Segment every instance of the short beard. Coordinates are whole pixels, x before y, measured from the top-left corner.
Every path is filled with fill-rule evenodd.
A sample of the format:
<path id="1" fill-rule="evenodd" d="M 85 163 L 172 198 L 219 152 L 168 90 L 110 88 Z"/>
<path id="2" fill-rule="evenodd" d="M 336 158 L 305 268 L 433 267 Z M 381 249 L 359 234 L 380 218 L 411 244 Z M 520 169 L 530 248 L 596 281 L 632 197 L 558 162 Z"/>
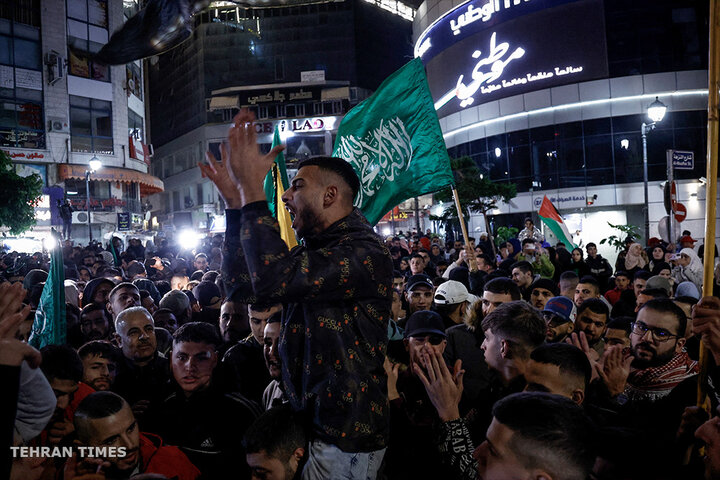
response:
<path id="1" fill-rule="evenodd" d="M 300 238 L 305 238 L 315 233 L 319 233 L 320 223 L 319 215 L 317 215 L 311 208 L 307 207 L 300 212 L 295 213 L 299 218 L 303 227 L 300 229 L 296 230 L 296 235 Z"/>
<path id="2" fill-rule="evenodd" d="M 667 352 L 659 355 L 654 347 L 650 347 L 653 351 L 653 355 L 651 359 L 638 358 L 636 351 L 636 347 L 631 347 L 631 351 L 634 358 L 631 364 L 634 368 L 642 369 L 658 367 L 667 364 L 675 355 L 675 351 L 672 349 Z M 643 346 L 648 347 L 648 343 L 641 343 L 637 346 Z"/>

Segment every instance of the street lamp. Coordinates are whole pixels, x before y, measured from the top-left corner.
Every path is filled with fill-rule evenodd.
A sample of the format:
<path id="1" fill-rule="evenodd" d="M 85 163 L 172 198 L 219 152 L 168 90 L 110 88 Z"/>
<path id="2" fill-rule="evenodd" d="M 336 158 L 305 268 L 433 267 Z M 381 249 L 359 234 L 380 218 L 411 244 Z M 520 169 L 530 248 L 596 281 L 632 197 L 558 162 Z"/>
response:
<path id="1" fill-rule="evenodd" d="M 662 121 L 667 110 L 667 106 L 658 100 L 657 96 L 655 101 L 650 104 L 647 112 L 648 116 L 652 122 L 648 124 L 643 122 L 641 125 L 641 131 L 643 150 L 643 163 L 644 185 L 644 227 L 645 241 L 649 240 L 649 216 L 648 183 L 648 167 L 647 144 L 647 134 L 655 128 L 657 122 Z"/>
<path id="2" fill-rule="evenodd" d="M 88 218 L 87 220 L 88 228 L 89 240 L 88 247 L 92 242 L 91 222 L 90 215 L 90 205 L 91 201 L 90 190 L 90 174 L 98 170 L 102 167 L 102 163 L 94 154 L 88 165 L 89 167 L 86 171 L 85 175 L 86 183 L 86 190 L 87 214 Z"/>

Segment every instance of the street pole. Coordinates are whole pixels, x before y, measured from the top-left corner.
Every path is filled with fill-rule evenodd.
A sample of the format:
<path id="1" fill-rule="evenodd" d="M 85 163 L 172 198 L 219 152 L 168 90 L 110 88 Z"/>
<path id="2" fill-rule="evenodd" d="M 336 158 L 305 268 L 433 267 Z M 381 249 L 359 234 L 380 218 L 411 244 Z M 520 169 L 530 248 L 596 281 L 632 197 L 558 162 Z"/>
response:
<path id="1" fill-rule="evenodd" d="M 91 224 L 90 213 L 90 187 L 89 182 L 91 170 L 87 169 L 85 177 L 86 181 L 86 192 L 87 215 L 88 217 L 87 222 L 88 228 L 89 240 L 88 247 L 92 242 Z"/>
<path id="2" fill-rule="evenodd" d="M 644 121 L 641 126 L 641 131 L 643 151 L 643 170 L 644 192 L 644 205 L 643 209 L 644 213 L 644 227 L 645 243 L 649 238 L 649 210 L 648 187 L 648 166 L 647 143 L 647 134 L 654 126 L 654 124 L 647 125 Z"/>
<path id="3" fill-rule="evenodd" d="M 674 244 L 677 238 L 677 232 L 675 231 L 674 218 L 674 202 L 672 196 L 672 187 L 674 180 L 674 173 L 672 161 L 672 151 L 668 150 L 666 153 L 667 161 L 667 168 L 668 186 L 670 193 L 670 209 L 669 216 L 668 229 L 670 237 L 670 242 Z"/>

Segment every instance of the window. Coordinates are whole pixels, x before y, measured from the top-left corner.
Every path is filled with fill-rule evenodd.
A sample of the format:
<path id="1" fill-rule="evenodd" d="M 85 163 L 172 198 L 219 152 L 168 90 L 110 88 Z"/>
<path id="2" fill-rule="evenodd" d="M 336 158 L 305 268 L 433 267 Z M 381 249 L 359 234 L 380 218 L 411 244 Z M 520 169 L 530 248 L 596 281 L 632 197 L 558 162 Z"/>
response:
<path id="1" fill-rule="evenodd" d="M 142 79 L 141 68 L 136 62 L 132 62 L 126 65 L 126 87 L 128 95 L 131 93 L 141 100 L 143 100 L 142 89 Z"/>
<path id="2" fill-rule="evenodd" d="M 128 136 L 134 136 L 140 140 L 144 140 L 143 119 L 139 115 L 132 111 L 133 110 L 128 109 Z"/>
<path id="3" fill-rule="evenodd" d="M 72 150 L 76 152 L 100 153 L 113 154 L 112 107 L 111 102 L 70 95 L 70 122 Z"/>
<path id="4" fill-rule="evenodd" d="M 110 78 L 110 68 L 106 65 L 92 60 L 93 54 L 98 52 L 108 40 L 108 17 L 107 0 L 67 0 L 68 71 L 71 75 L 109 82 Z"/>
<path id="5" fill-rule="evenodd" d="M 45 148 L 45 133 L 43 107 L 42 59 L 39 28 L 34 23 L 39 24 L 39 3 L 26 1 L 22 2 L 4 2 L 0 7 L 0 147 Z"/>

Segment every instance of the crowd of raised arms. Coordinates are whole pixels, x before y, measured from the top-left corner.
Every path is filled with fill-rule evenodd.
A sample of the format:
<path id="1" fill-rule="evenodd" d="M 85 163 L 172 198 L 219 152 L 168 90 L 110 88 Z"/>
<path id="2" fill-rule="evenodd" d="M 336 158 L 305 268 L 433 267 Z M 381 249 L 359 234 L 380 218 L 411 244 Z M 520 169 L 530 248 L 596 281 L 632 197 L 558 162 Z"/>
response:
<path id="1" fill-rule="evenodd" d="M 360 184 L 349 163 L 325 156 L 304 161 L 282 199 L 302 244 L 289 251 L 265 202 L 262 182 L 275 154 L 259 154 L 249 112 L 237 116 L 221 160 L 209 157 L 199 168 L 215 185 L 228 207 L 226 234 L 208 236 L 191 252 L 160 238 L 145 243 L 113 237 L 108 245 L 77 246 L 68 238 L 63 244 L 66 343 L 34 349 L 28 343 L 50 268 L 49 254 L 0 253 L 0 361 L 3 443 L 2 478 L 85 480 L 140 478 L 197 479 L 506 479 L 539 480 L 720 478 L 720 368 L 720 268 L 714 268 L 713 296 L 702 297 L 702 244 L 685 231 L 674 245 L 653 238 L 644 245 L 629 237 L 614 266 L 598 253 L 597 244 L 551 246 L 529 218 L 517 239 L 494 245 L 485 233 L 468 241 L 411 231 L 381 239 L 352 203 Z M 708 409 L 697 408 L 700 344 L 708 352 Z"/>

